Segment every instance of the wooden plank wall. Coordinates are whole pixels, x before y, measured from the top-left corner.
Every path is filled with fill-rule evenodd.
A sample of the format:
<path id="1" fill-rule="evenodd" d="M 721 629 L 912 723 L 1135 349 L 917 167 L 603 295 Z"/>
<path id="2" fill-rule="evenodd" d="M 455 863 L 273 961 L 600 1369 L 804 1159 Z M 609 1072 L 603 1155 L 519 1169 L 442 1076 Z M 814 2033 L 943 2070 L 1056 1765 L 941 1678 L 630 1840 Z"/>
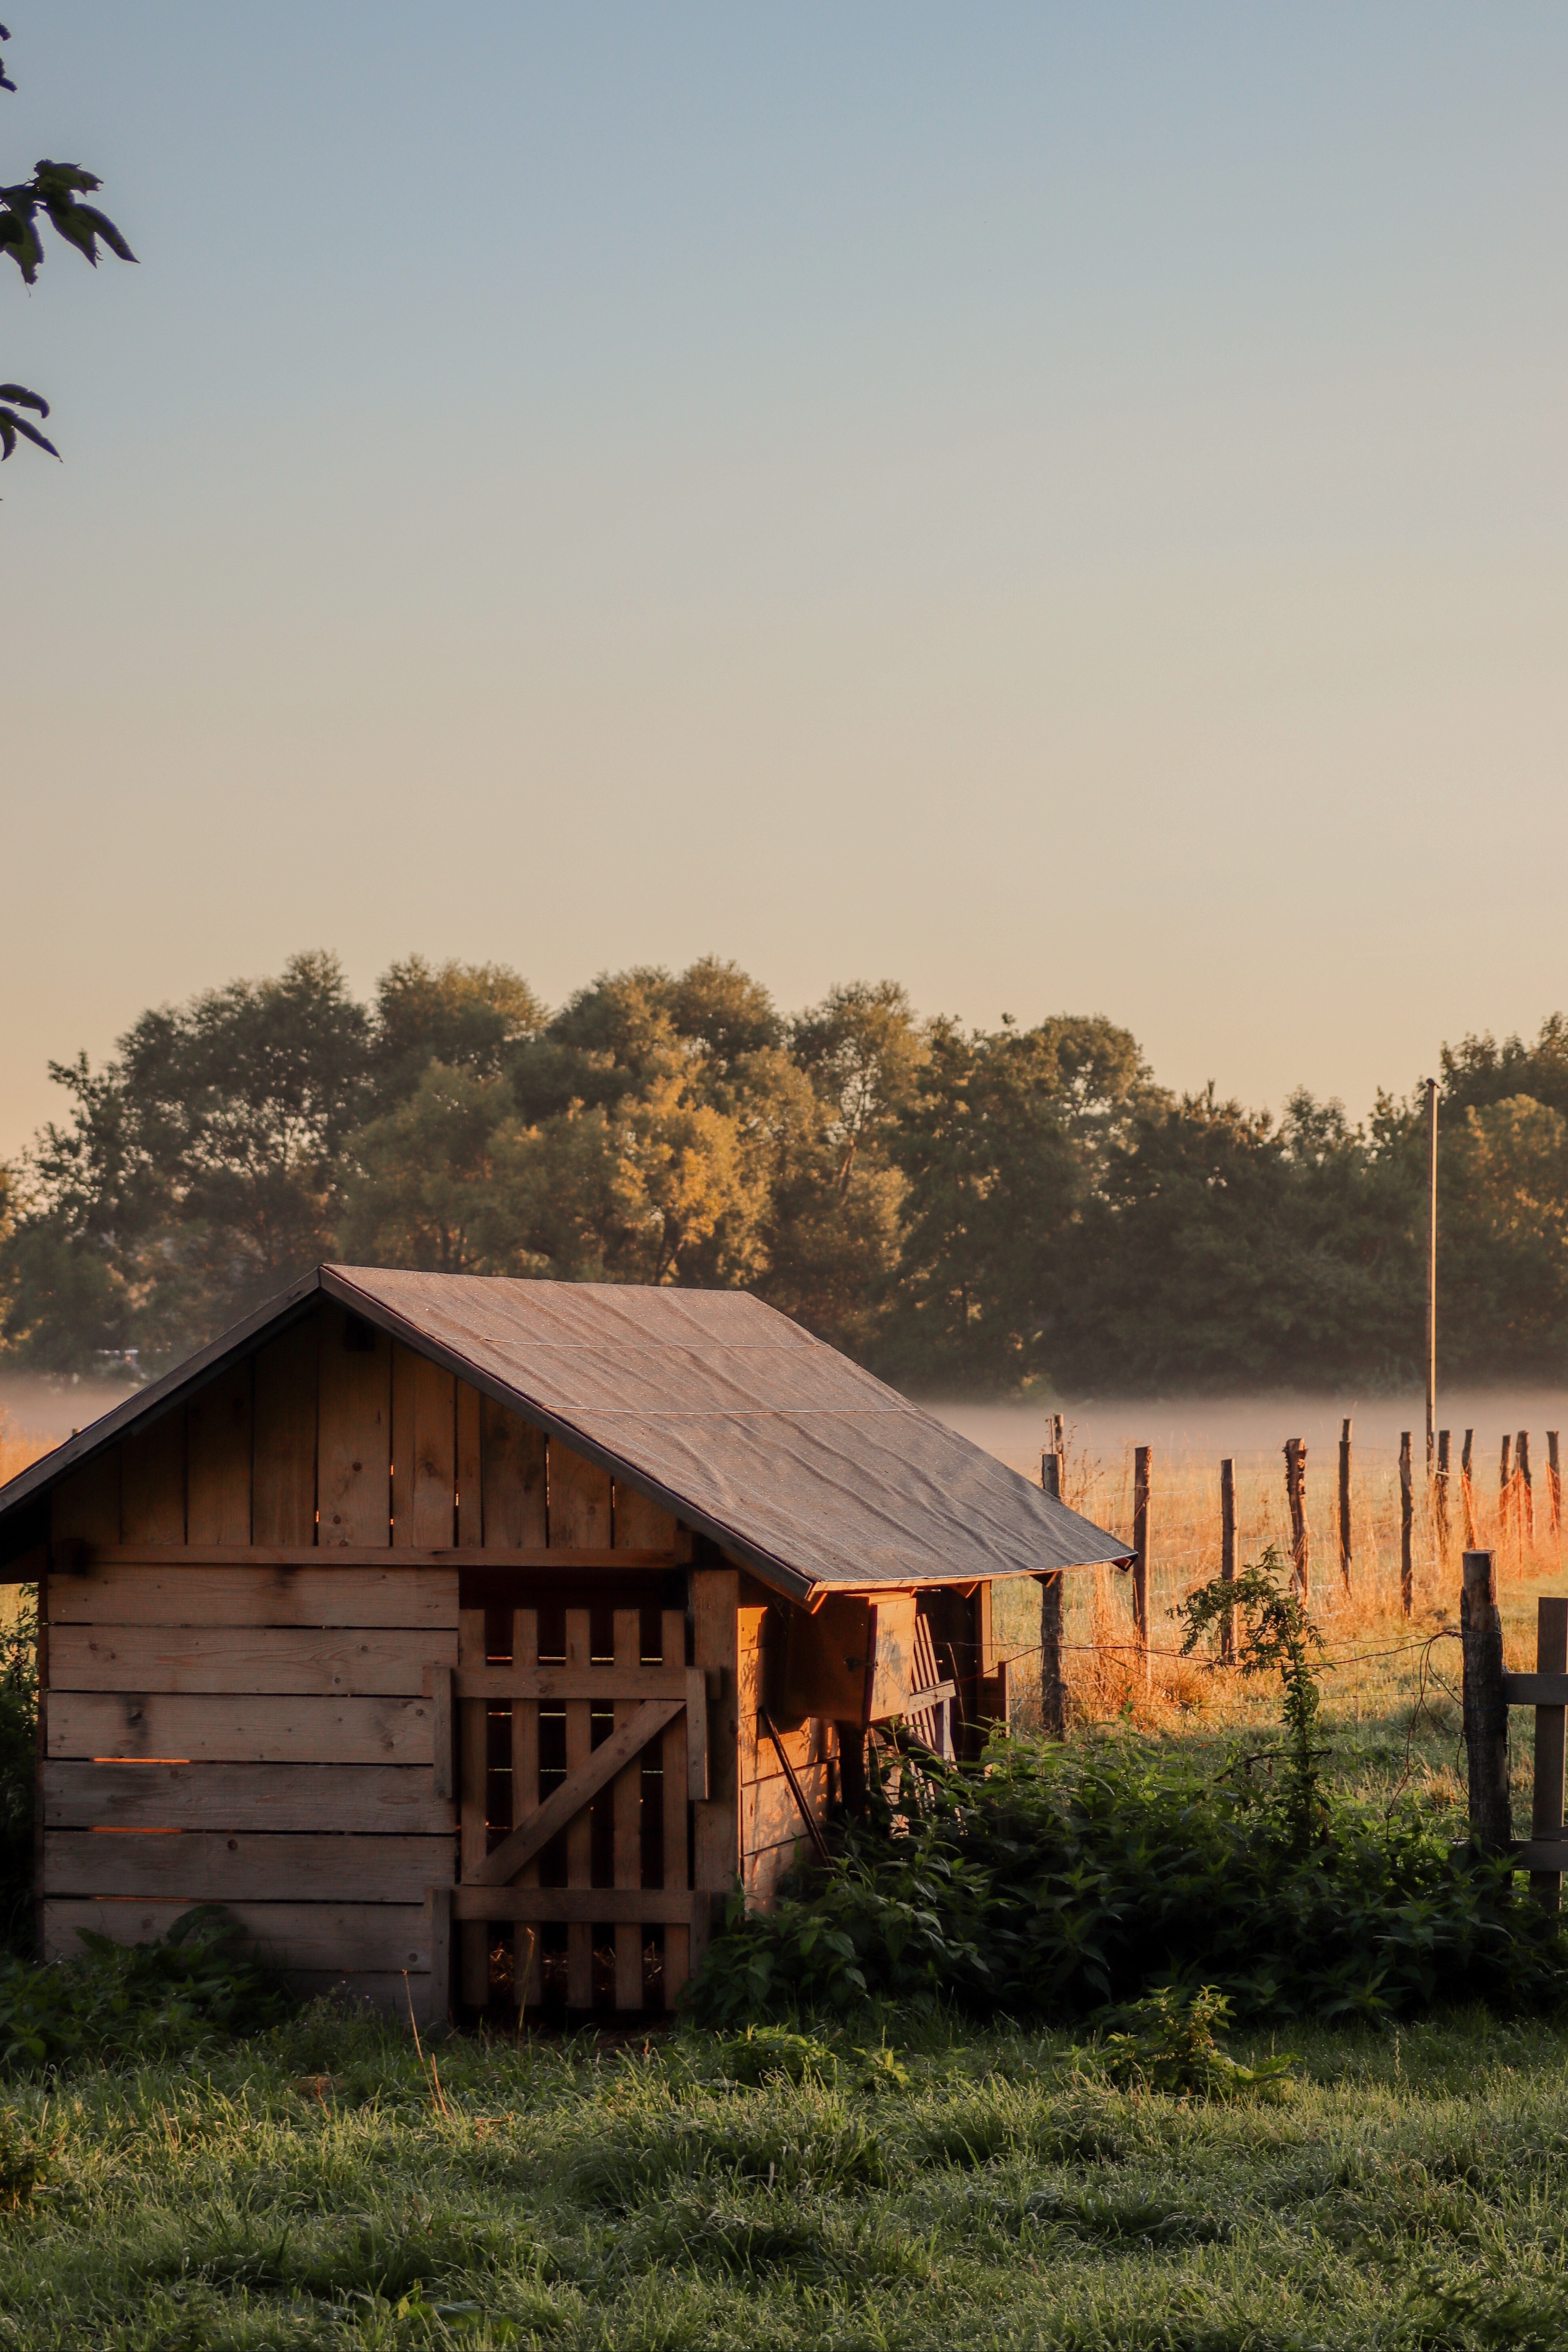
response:
<path id="1" fill-rule="evenodd" d="M 679 1559 L 683 1539 L 668 1515 L 411 1349 L 325 1300 L 312 1315 L 55 1489 L 43 1766 L 43 1938 L 49 1953 L 69 1952 L 82 1923 L 132 1941 L 160 1931 L 195 1900 L 226 1901 L 309 1988 L 338 1982 L 402 2008 L 406 1969 L 421 2011 L 445 1976 L 443 1912 L 427 1913 L 426 1889 L 453 1885 L 459 1845 L 477 1856 L 510 1825 L 482 1792 L 497 1781 L 481 1761 L 465 1776 L 466 1811 L 436 1791 L 433 1674 L 485 1658 L 485 1612 L 461 1610 L 458 1565 L 430 1564 L 427 1554 L 455 1546 L 508 1552 L 622 1549 Z M 611 1798 L 623 1865 L 640 1830 L 640 1774 Z M 483 1922 L 459 1927 L 465 1971 L 476 1990 L 489 1966 Z M 617 1977 L 630 1985 L 636 1928 L 616 1933 Z M 574 1990 L 583 1991 L 589 1929 L 574 1927 Z M 690 1963 L 673 1924 L 664 1948 L 673 1977 Z M 723 1648 L 723 1606 L 698 1643 Z M 567 1748 L 593 1739 L 586 1702 Z M 476 1737 L 487 1756 L 490 1728 L 481 1702 Z"/>
<path id="2" fill-rule="evenodd" d="M 804 1853 L 808 1832 L 773 1740 L 758 1720 L 770 1687 L 770 1654 L 784 1638 L 783 1605 L 746 1577 L 742 1581 L 737 1615 L 741 1872 L 749 1901 L 765 1908 L 789 1868 Z M 778 1733 L 805 1801 L 819 1822 L 826 1821 L 833 1791 L 830 1764 L 837 1752 L 837 1736 L 831 1724 L 811 1717 L 797 1728 Z"/>

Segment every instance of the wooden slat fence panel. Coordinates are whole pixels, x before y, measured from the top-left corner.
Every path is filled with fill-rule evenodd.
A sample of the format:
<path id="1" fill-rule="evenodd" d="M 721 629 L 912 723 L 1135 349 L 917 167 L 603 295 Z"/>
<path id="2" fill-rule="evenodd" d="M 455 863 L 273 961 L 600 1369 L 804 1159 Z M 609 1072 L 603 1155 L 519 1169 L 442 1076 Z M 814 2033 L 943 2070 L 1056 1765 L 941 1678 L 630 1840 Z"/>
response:
<path id="1" fill-rule="evenodd" d="M 669 2004 L 689 1975 L 692 1917 L 688 1804 L 686 1620 L 679 1608 L 655 1614 L 624 1605 L 609 1612 L 610 1654 L 594 1655 L 595 1619 L 589 1608 L 510 1610 L 510 1661 L 477 1668 L 485 1614 L 468 1611 L 457 1686 L 465 1759 L 463 1877 L 452 1898 L 459 1949 L 468 1955 L 464 1997 L 477 2008 L 489 1998 L 489 1955 L 510 1924 L 513 1956 L 512 1999 L 527 2005 L 556 1985 L 573 2009 L 587 2010 L 608 1997 L 623 2011 L 645 2006 L 648 1938 L 663 1935 L 663 2001 Z M 496 1733 L 510 1737 L 510 1835 L 521 1851 L 514 1876 L 497 1843 L 509 1825 L 493 1818 Z M 619 1731 L 635 1748 L 624 1764 L 593 1769 L 598 1749 Z M 595 1931 L 614 1936 L 613 1979 L 595 1986 Z M 546 1962 L 542 1930 L 564 1930 L 564 1984 Z M 489 1752 L 492 1817 L 480 1823 L 480 1759 Z M 529 1845 L 528 1831 L 547 1801 L 562 1823 L 552 1836 L 548 1816 Z M 575 1811 L 565 1784 L 579 1773 L 587 1777 Z M 546 1626 L 565 1654 L 558 1662 L 544 1648 Z M 659 1655 L 644 1660 L 645 1625 L 658 1643 Z M 483 1865 L 507 1884 L 479 1883 L 473 1874 Z M 541 1771 L 552 1746 L 565 1768 Z"/>

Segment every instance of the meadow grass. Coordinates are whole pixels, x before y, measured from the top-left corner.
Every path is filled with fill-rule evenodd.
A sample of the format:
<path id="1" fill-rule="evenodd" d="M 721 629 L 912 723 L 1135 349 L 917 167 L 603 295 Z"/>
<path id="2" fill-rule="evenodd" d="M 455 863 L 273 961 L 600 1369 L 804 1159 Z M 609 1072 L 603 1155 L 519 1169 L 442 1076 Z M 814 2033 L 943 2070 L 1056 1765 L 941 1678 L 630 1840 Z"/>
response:
<path id="1" fill-rule="evenodd" d="M 110 2352 L 500 2344 L 658 2352 L 700 2347 L 1143 2347 L 1197 2352 L 1568 2341 L 1568 2206 L 1560 2183 L 1568 2133 L 1568 2032 L 1472 2016 L 1384 2036 L 1296 2032 L 1300 2087 L 1284 2105 L 1213 2105 L 1110 2089 L 1065 2038 L 885 2019 L 849 2031 L 896 2042 L 907 2082 L 872 2094 L 818 2080 L 745 2087 L 725 2079 L 721 2045 L 698 2035 L 442 2045 L 439 2099 L 405 2034 L 319 2007 L 281 2030 L 185 2066 L 83 2077 L 56 2090 L 13 2093 L 16 2108 L 58 2147 L 45 2189 L 0 2221 L 0 2343 Z"/>

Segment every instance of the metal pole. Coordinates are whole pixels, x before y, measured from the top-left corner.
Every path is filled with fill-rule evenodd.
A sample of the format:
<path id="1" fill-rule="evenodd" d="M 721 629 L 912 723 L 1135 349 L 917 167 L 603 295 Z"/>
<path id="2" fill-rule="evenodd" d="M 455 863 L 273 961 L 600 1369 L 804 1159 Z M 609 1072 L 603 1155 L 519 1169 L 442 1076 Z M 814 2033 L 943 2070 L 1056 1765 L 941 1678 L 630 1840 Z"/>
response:
<path id="1" fill-rule="evenodd" d="M 1426 1099 L 1428 1201 L 1426 1288 L 1426 1474 L 1429 1481 L 1434 1470 L 1436 1413 L 1437 1182 L 1437 1083 L 1435 1078 L 1426 1080 Z"/>

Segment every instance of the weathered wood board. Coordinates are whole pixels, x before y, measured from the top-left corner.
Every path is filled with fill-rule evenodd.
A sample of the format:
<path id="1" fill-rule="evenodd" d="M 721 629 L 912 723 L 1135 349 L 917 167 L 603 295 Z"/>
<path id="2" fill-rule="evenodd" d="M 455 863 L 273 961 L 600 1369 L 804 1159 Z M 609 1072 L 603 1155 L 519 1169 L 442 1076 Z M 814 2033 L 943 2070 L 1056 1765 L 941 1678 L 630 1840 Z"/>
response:
<path id="1" fill-rule="evenodd" d="M 45 1895 L 121 1895 L 226 1904 L 244 1901 L 422 1903 L 426 1887 L 450 1876 L 453 1850 L 450 1837 L 195 1832 L 155 1833 L 89 1830 L 45 1832 L 43 1881 Z"/>
<path id="2" fill-rule="evenodd" d="M 328 1695 L 422 1695 L 431 1668 L 457 1664 L 457 1638 L 451 1630 L 95 1626 L 59 1622 L 53 1627 L 50 1652 L 51 1689 L 110 1693 Z"/>
<path id="3" fill-rule="evenodd" d="M 50 1574 L 46 1610 L 51 1625 L 67 1623 L 193 1626 L 457 1627 L 458 1571 L 454 1568 L 188 1566 L 153 1568 L 116 1562 L 90 1566 L 79 1572 Z"/>
<path id="4" fill-rule="evenodd" d="M 46 1828 L 192 1829 L 222 1826 L 227 1831 L 451 1833 L 456 1826 L 456 1806 L 436 1797 L 430 1767 L 383 1766 L 105 1763 L 45 1760 L 39 1777 Z"/>
<path id="5" fill-rule="evenodd" d="M 290 1969 L 388 1971 L 404 1969 L 428 1971 L 431 1960 L 430 1934 L 425 1904 L 365 1905 L 235 1902 L 224 1907 L 266 1954 Z M 84 1927 L 127 1944 L 162 1937 L 190 1906 L 175 1900 L 87 1899 L 59 1897 L 41 1906 L 44 1957 L 49 1960 L 79 1956 L 81 1948 L 76 1930 Z"/>
<path id="6" fill-rule="evenodd" d="M 432 1730 L 433 1700 L 422 1697 L 228 1696 L 58 1692 L 50 1693 L 47 1752 L 50 1757 L 91 1759 L 142 1757 L 168 1761 L 209 1761 L 430 1765 L 433 1760 Z"/>

